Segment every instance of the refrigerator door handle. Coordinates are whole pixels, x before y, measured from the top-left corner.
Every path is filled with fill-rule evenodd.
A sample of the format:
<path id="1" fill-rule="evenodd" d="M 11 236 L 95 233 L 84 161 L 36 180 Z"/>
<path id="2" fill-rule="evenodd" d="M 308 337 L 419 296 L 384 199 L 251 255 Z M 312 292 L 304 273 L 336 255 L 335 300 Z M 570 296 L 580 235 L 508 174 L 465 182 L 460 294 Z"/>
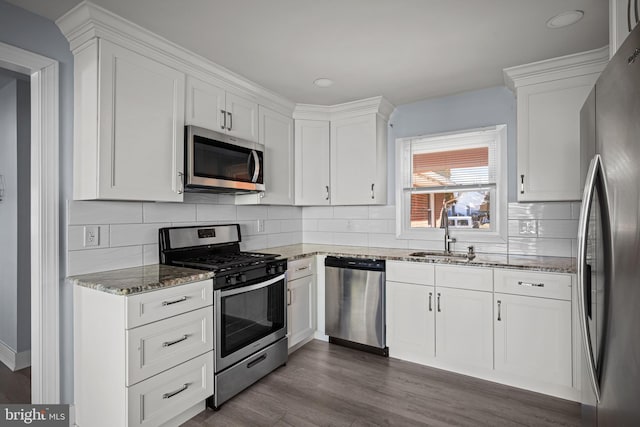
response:
<path id="1" fill-rule="evenodd" d="M 579 218 L 578 235 L 577 279 L 578 283 L 578 295 L 580 322 L 583 340 L 583 346 L 587 359 L 587 368 L 593 389 L 598 403 L 600 402 L 600 389 L 597 378 L 594 351 L 590 338 L 587 315 L 585 284 L 586 284 L 585 276 L 589 270 L 586 266 L 587 246 L 586 240 L 587 236 L 589 221 L 589 213 L 591 209 L 594 194 L 596 190 L 596 181 L 598 173 L 602 173 L 602 161 L 600 155 L 597 153 L 591 161 L 588 172 L 582 199 L 583 201 Z"/>

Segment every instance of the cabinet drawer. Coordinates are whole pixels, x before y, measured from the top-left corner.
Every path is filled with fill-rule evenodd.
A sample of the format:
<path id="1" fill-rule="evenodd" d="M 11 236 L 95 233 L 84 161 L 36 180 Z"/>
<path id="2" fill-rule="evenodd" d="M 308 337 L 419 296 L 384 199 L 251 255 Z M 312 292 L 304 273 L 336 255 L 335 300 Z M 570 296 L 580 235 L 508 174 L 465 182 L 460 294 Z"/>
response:
<path id="1" fill-rule="evenodd" d="M 437 287 L 447 287 L 491 292 L 493 289 L 493 270 L 489 268 L 458 266 L 451 266 L 437 265 L 435 268 L 435 282 Z"/>
<path id="2" fill-rule="evenodd" d="M 314 274 L 314 258 L 312 257 L 305 258 L 291 261 L 288 262 L 287 273 L 287 279 L 290 281 L 303 277 L 305 277 Z"/>
<path id="3" fill-rule="evenodd" d="M 126 331 L 128 361 L 127 362 L 127 387 L 190 359 L 213 349 L 213 308 L 209 306 L 204 308 Z"/>
<path id="4" fill-rule="evenodd" d="M 198 282 L 140 294 L 131 296 L 126 298 L 126 325 L 127 329 L 135 327 L 190 311 L 201 308 L 205 306 L 213 304 L 213 284 L 211 280 L 206 280 Z"/>
<path id="5" fill-rule="evenodd" d="M 213 394 L 213 352 L 209 352 L 131 387 L 127 388 L 128 416 L 129 426 L 156 426 L 162 424 Z"/>
<path id="6" fill-rule="evenodd" d="M 567 274 L 560 274 L 514 270 L 495 269 L 495 292 L 528 296 L 544 297 L 571 301 L 571 296 L 572 276 Z"/>
<path id="7" fill-rule="evenodd" d="M 434 284 L 434 265 L 425 263 L 413 262 L 388 261 L 386 264 L 386 280 L 398 282 L 426 285 L 430 286 Z"/>

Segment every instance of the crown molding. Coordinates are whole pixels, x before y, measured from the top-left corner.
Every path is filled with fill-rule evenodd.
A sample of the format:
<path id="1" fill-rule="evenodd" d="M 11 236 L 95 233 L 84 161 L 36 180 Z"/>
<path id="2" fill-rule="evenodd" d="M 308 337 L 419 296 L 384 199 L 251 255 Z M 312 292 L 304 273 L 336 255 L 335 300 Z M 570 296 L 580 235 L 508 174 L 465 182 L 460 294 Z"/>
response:
<path id="1" fill-rule="evenodd" d="M 79 4 L 55 21 L 57 25 L 69 42 L 71 51 L 75 54 L 86 47 L 90 41 L 96 38 L 103 38 L 146 56 L 157 60 L 187 74 L 203 79 L 213 79 L 228 87 L 233 91 L 240 92 L 266 106 L 290 115 L 295 107 L 293 102 L 249 80 L 244 77 L 182 47 L 140 26 L 86 0 Z"/>
<path id="2" fill-rule="evenodd" d="M 524 86 L 561 79 L 602 72 L 609 59 L 609 46 L 604 47 L 592 50 L 522 65 L 507 68 L 503 70 L 504 81 L 509 88 L 515 92 L 517 88 Z"/>
<path id="3" fill-rule="evenodd" d="M 294 119 L 321 120 L 333 120 L 367 114 L 376 114 L 386 121 L 388 121 L 391 114 L 396 107 L 380 95 L 375 97 L 328 106 L 308 104 L 296 104 L 293 114 Z"/>

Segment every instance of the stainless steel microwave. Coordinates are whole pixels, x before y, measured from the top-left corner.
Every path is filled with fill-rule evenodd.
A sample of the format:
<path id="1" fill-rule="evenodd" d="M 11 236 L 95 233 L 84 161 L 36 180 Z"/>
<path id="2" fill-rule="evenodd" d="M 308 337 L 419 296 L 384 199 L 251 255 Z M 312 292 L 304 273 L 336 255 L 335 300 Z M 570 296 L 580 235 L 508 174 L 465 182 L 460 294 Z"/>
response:
<path id="1" fill-rule="evenodd" d="M 265 190 L 263 177 L 264 165 L 264 147 L 260 144 L 240 139 L 218 132 L 194 126 L 185 126 L 185 191 L 192 191 L 226 193 L 251 192 L 260 192 Z"/>

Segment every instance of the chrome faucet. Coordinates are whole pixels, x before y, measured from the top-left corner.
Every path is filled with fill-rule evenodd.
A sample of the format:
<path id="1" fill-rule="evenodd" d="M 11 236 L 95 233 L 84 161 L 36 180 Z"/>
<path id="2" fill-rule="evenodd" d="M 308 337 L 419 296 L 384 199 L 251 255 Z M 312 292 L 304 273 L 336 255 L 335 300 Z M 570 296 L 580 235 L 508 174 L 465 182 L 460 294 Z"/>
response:
<path id="1" fill-rule="evenodd" d="M 447 255 L 451 254 L 450 245 L 456 242 L 455 238 L 450 237 L 449 232 L 449 219 L 447 209 L 449 205 L 456 202 L 458 198 L 454 198 L 450 200 L 443 200 L 443 203 L 441 215 L 441 223 L 444 224 L 444 253 Z"/>

